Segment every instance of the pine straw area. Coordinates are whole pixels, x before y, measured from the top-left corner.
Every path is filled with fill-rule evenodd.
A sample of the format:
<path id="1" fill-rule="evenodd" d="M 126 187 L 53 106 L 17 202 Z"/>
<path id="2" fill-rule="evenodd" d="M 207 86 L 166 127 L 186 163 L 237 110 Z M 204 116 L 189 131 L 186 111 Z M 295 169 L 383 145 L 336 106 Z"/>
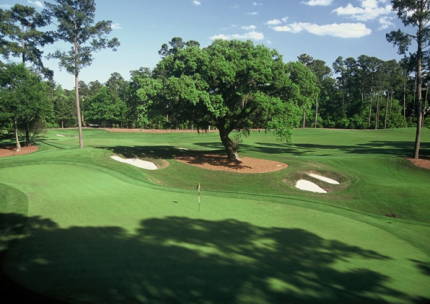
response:
<path id="1" fill-rule="evenodd" d="M 0 157 L 13 156 L 18 155 L 22 155 L 31 153 L 35 152 L 40 148 L 37 146 L 23 146 L 19 152 L 16 152 L 16 146 L 3 146 L 5 147 L 0 147 Z"/>
<path id="2" fill-rule="evenodd" d="M 405 158 L 407 159 L 413 163 L 416 166 L 427 169 L 430 169 L 430 156 L 426 156 L 420 155 L 420 159 L 409 158 Z"/>
<path id="3" fill-rule="evenodd" d="M 213 154 L 201 154 L 203 155 L 192 156 L 188 155 L 179 156 L 175 157 L 175 160 L 184 163 L 206 169 L 222 171 L 227 171 L 239 173 L 265 173 L 277 171 L 287 168 L 288 164 L 280 162 L 254 158 L 246 157 L 241 157 L 241 162 L 237 161 L 230 161 L 225 155 Z"/>

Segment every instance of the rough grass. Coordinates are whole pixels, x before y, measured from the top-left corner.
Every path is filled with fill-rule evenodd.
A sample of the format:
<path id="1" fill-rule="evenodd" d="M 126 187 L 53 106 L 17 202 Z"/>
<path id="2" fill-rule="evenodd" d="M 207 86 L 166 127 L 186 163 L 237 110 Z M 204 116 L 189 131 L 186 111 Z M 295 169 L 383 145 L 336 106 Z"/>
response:
<path id="1" fill-rule="evenodd" d="M 86 150 L 76 149 L 77 140 L 72 137 L 57 137 L 59 130 L 49 131 L 37 153 L 0 160 L 0 213 L 5 224 L 1 225 L 0 240 L 4 246 L 10 239 L 16 239 L 4 258 L 3 267 L 12 278 L 26 287 L 43 294 L 75 303 L 187 302 L 276 303 L 282 302 L 379 303 L 413 303 L 429 301 L 430 263 L 428 194 L 429 172 L 415 167 L 401 157 L 409 152 L 414 130 L 364 131 L 299 130 L 295 136 L 296 147 L 275 142 L 271 134 L 255 133 L 245 140 L 240 152 L 244 156 L 259 157 L 289 163 L 288 169 L 272 173 L 246 175 L 226 172 L 210 171 L 174 161 L 174 156 L 186 152 L 176 149 L 183 146 L 193 151 L 221 149 L 217 134 L 138 134 L 111 133 L 101 130 L 84 130 Z M 316 172 L 341 181 L 341 189 L 334 189 L 326 195 L 304 192 L 292 187 L 294 181 L 308 172 Z M 147 171 L 110 160 L 112 154 L 150 159 L 164 159 L 170 163 L 169 167 L 156 171 Z M 200 213 L 198 209 L 196 186 L 199 181 L 202 186 Z M 429 135 L 426 129 L 423 135 L 423 151 L 428 151 Z M 26 223 L 24 230 L 10 230 L 11 223 Z M 61 130 L 64 134 L 73 135 L 77 130 Z M 386 217 L 389 212 L 397 217 Z"/>

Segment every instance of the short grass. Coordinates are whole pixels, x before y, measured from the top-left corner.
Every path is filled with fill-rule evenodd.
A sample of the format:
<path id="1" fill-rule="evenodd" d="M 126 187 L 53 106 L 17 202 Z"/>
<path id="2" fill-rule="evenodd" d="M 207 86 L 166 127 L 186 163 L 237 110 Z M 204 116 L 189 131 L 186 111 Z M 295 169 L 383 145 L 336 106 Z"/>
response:
<path id="1" fill-rule="evenodd" d="M 84 130 L 86 149 L 77 150 L 76 130 L 51 130 L 41 142 L 39 153 L 0 159 L 0 239 L 3 252 L 8 249 L 2 264 L 6 273 L 21 285 L 40 293 L 72 303 L 214 303 L 218 302 L 243 303 L 325 302 L 330 303 L 424 303 L 430 299 L 430 246 L 427 239 L 430 234 L 428 199 L 429 171 L 413 167 L 403 156 L 409 154 L 413 141 L 413 129 L 380 131 L 297 130 L 294 146 L 277 143 L 272 134 L 254 132 L 241 146 L 241 155 L 275 160 L 289 163 L 288 169 L 272 173 L 250 175 L 204 170 L 174 161 L 174 156 L 185 152 L 176 148 L 185 147 L 196 153 L 221 150 L 217 134 L 169 134 L 109 133 L 103 130 Z M 341 179 L 341 188 L 324 195 L 297 190 L 292 185 L 307 172 L 316 172 Z M 113 161 L 108 157 L 113 154 L 129 157 L 164 159 L 171 164 L 163 170 L 147 171 Z M 429 151 L 429 131 L 423 130 L 423 153 Z M 197 182 L 202 184 L 200 212 L 196 188 Z M 62 138 L 56 134 L 71 135 Z"/>

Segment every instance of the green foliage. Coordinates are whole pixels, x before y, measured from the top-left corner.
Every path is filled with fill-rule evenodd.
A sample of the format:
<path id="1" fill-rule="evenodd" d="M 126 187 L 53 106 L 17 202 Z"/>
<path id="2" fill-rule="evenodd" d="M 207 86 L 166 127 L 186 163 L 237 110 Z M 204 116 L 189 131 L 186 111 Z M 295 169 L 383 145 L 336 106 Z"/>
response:
<path id="1" fill-rule="evenodd" d="M 0 121 L 13 123 L 17 132 L 19 124 L 24 123 L 28 126 L 33 123 L 49 115 L 52 110 L 52 105 L 50 104 L 46 94 L 47 90 L 47 85 L 40 80 L 37 76 L 33 74 L 22 64 L 17 64 L 14 63 L 6 65 L 0 74 Z M 27 127 L 27 144 L 31 144 L 28 133 L 29 131 Z M 20 145 L 18 139 L 16 139 L 17 149 Z"/>
<path id="2" fill-rule="evenodd" d="M 430 128 L 430 116 L 429 116 L 425 118 L 424 121 L 424 127 L 429 128 Z"/>
<path id="3" fill-rule="evenodd" d="M 57 125 L 62 127 L 66 127 L 75 126 L 76 117 L 74 99 L 72 95 L 68 95 L 62 88 L 59 84 L 55 89 L 53 93 L 53 101 Z"/>
<path id="4" fill-rule="evenodd" d="M 54 40 L 51 32 L 44 32 L 37 29 L 45 27 L 50 23 L 49 18 L 46 14 L 37 12 L 34 7 L 23 6 L 19 4 L 15 4 L 10 10 L 11 14 L 11 18 L 14 24 L 17 24 L 15 33 L 9 37 L 14 40 L 23 47 L 15 54 L 22 56 L 22 63 L 30 62 L 47 78 L 53 79 L 53 71 L 44 67 L 42 60 L 43 52 L 40 48 L 44 47 L 45 45 L 52 44 Z"/>
<path id="5" fill-rule="evenodd" d="M 271 50 L 261 45 L 254 46 L 251 41 L 244 42 L 235 40 L 231 41 L 216 40 L 209 47 L 202 49 L 193 45 L 178 49 L 170 55 L 163 58 L 154 71 L 154 77 L 163 90 L 158 90 L 158 97 L 152 103 L 167 115 L 175 122 L 192 121 L 197 127 L 206 128 L 210 125 L 216 126 L 220 133 L 221 139 L 230 158 L 235 151 L 232 141 L 228 136 L 234 130 L 246 130 L 254 126 L 280 129 L 276 134 L 282 139 L 287 140 L 291 133 L 284 128 L 290 128 L 297 123 L 296 108 L 303 107 L 309 107 L 318 92 L 315 86 L 316 79 L 312 72 L 301 64 L 284 64 L 281 57 L 275 50 Z M 150 84 L 145 99 L 155 95 L 155 90 L 151 90 Z"/>
<path id="6" fill-rule="evenodd" d="M 126 109 L 125 103 L 121 100 L 111 96 L 108 93 L 108 89 L 104 86 L 102 86 L 99 91 L 99 93 L 90 98 L 88 108 L 86 112 L 87 120 L 93 123 L 101 124 L 103 126 L 113 126 L 117 125 L 117 123 L 122 121 L 122 115 Z"/>

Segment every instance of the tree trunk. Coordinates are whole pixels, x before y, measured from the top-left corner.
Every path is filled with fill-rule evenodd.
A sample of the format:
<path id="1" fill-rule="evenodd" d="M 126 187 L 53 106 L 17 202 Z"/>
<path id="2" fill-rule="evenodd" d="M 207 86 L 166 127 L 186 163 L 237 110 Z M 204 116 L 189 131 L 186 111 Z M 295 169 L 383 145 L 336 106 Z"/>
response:
<path id="1" fill-rule="evenodd" d="M 22 54 L 22 63 L 25 64 L 25 52 L 24 54 L 25 46 L 25 42 L 24 38 L 25 37 L 21 38 L 21 46 L 23 51 Z M 22 24 L 22 33 L 26 32 L 25 31 L 25 27 L 23 23 Z"/>
<path id="2" fill-rule="evenodd" d="M 417 56 L 417 87 L 418 99 L 416 108 L 417 112 L 416 115 L 417 119 L 417 123 L 416 136 L 414 148 L 414 158 L 417 159 L 419 158 L 419 154 L 421 137 L 421 131 L 422 109 L 422 86 L 421 82 L 422 60 L 422 53 L 423 31 L 423 21 L 421 18 L 419 21 L 419 28 L 417 40 L 418 45 Z"/>
<path id="3" fill-rule="evenodd" d="M 61 121 L 61 128 L 63 129 L 64 128 L 63 121 L 62 119 Z"/>
<path id="4" fill-rule="evenodd" d="M 233 141 L 229 138 L 229 132 L 225 129 L 224 125 L 219 124 L 217 127 L 219 131 L 220 138 L 225 148 L 228 157 L 230 161 L 240 161 L 240 158 L 238 154 L 236 149 L 235 149 Z"/>
<path id="5" fill-rule="evenodd" d="M 15 132 L 16 146 L 16 152 L 19 152 L 21 150 L 21 146 L 19 142 L 18 129 L 18 124 L 17 119 L 15 116 L 14 124 L 15 128 Z"/>
<path id="6" fill-rule="evenodd" d="M 83 149 L 84 147 L 81 118 L 80 108 L 79 95 L 79 89 L 78 78 L 79 74 L 78 63 L 78 45 L 77 38 L 75 35 L 74 40 L 74 46 L 75 56 L 74 60 L 75 66 L 75 96 L 77 113 L 78 127 L 79 137 L 79 141 L 80 149 Z M 77 29 L 77 25 L 75 21 L 74 26 L 76 31 Z"/>
<path id="7" fill-rule="evenodd" d="M 84 147 L 83 137 L 82 128 L 81 118 L 80 109 L 79 97 L 78 80 L 78 74 L 76 74 L 75 77 L 75 97 L 76 101 L 77 117 L 78 123 L 79 141 L 80 149 L 83 149 Z"/>

